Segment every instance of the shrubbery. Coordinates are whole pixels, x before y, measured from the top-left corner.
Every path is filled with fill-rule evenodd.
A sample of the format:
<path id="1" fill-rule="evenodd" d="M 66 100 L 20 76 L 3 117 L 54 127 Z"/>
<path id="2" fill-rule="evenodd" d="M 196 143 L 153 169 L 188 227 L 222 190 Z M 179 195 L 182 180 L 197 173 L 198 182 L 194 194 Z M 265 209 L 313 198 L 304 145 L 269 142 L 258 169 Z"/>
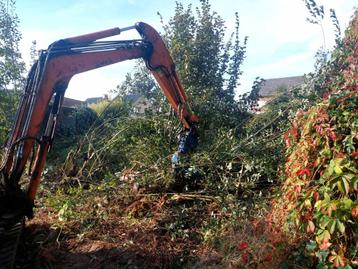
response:
<path id="1" fill-rule="evenodd" d="M 306 112 L 300 111 L 296 117 L 292 128 L 285 134 L 284 138 L 287 148 L 287 159 L 285 167 L 286 176 L 283 191 L 279 200 L 278 208 L 286 208 L 289 214 L 289 223 L 307 235 L 306 252 L 312 255 L 320 268 L 329 268 L 334 267 L 347 268 L 357 264 L 357 234 L 358 230 L 357 221 L 358 161 L 357 157 L 358 141 L 357 133 L 358 129 L 358 86 L 357 74 L 358 62 L 357 55 L 358 27 L 357 13 L 342 42 L 333 53 L 331 60 L 316 74 L 315 78 L 320 80 L 321 86 L 324 90 L 324 99 Z"/>
<path id="2" fill-rule="evenodd" d="M 46 214 L 54 225 L 80 240 L 87 238 L 112 241 L 127 249 L 134 245 L 141 250 L 150 246 L 154 254 L 159 249 L 165 251 L 164 259 L 169 268 L 191 263 L 196 254 L 187 249 L 189 245 L 195 250 L 220 253 L 219 263 L 233 267 L 240 266 L 287 268 L 292 265 L 325 268 L 356 265 L 357 235 L 357 102 L 357 22 L 355 18 L 345 38 L 333 53 L 330 61 L 320 63 L 316 72 L 307 76 L 303 87 L 283 92 L 266 107 L 265 113 L 254 115 L 251 110 L 257 100 L 260 83 L 256 80 L 253 92 L 236 101 L 234 95 L 246 46 L 246 37 L 242 43 L 239 39 L 238 19 L 231 39 L 225 43 L 223 19 L 210 9 L 209 1 L 203 0 L 194 14 L 192 8 L 177 4 L 175 14 L 164 27 L 166 38 L 194 111 L 201 116 L 199 148 L 182 160 L 183 171 L 175 176 L 171 168 L 171 155 L 177 148 L 177 136 L 181 128 L 177 119 L 169 113 L 167 104 L 163 104 L 163 97 L 149 78 L 147 71 L 140 68 L 119 87 L 129 93 L 141 93 L 155 101 L 163 109 L 141 116 L 132 114 L 131 106 L 119 98 L 110 101 L 106 100 L 89 108 L 74 110 L 71 116 L 74 121 L 70 139 L 65 135 L 55 142 L 54 153 L 66 160 L 60 163 L 50 158 L 49 162 L 53 169 L 45 175 L 45 179 L 60 179 L 48 183 L 39 201 L 50 209 Z M 151 236 L 148 245 L 141 245 L 139 241 L 133 242 L 130 235 L 122 242 L 127 230 L 147 238 L 143 230 Z M 111 234 L 115 227 L 122 232 Z M 277 191 L 273 196 L 272 191 L 277 185 Z"/>

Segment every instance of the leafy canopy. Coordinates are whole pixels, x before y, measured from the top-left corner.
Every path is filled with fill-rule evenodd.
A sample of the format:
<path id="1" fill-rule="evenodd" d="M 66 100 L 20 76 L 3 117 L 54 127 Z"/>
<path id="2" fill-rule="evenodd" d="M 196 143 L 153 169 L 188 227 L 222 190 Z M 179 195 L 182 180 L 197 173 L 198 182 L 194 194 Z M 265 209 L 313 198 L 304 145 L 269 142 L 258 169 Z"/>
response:
<path id="1" fill-rule="evenodd" d="M 226 27 L 224 21 L 216 12 L 212 10 L 208 0 L 202 0 L 194 12 L 191 5 L 185 6 L 181 3 L 176 3 L 174 14 L 166 24 L 162 20 L 164 31 L 163 35 L 177 68 L 182 83 L 189 97 L 190 103 L 193 109 L 200 116 L 202 128 L 225 126 L 231 128 L 235 127 L 242 120 L 246 108 L 241 107 L 245 103 L 240 103 L 235 100 L 235 90 L 238 85 L 239 78 L 242 72 L 240 68 L 245 55 L 247 36 L 242 42 L 239 37 L 239 21 L 238 16 L 236 12 L 236 26 L 234 31 L 229 37 L 225 37 Z M 167 110 L 167 105 L 163 102 L 162 95 L 158 94 L 158 89 L 145 68 L 138 67 L 134 73 L 127 75 L 125 82 L 118 86 L 118 90 L 127 94 L 142 94 L 151 99 L 155 99 L 159 105 Z"/>
<path id="2" fill-rule="evenodd" d="M 25 67 L 24 63 L 22 60 L 19 50 L 19 43 L 21 39 L 21 35 L 18 29 L 19 20 L 15 12 L 15 1 L 11 0 L 8 1 L 0 0 L 0 101 L 0 144 L 3 144 L 9 130 L 14 117 L 19 97 L 19 90 L 21 89 L 23 82 L 23 74 Z"/>

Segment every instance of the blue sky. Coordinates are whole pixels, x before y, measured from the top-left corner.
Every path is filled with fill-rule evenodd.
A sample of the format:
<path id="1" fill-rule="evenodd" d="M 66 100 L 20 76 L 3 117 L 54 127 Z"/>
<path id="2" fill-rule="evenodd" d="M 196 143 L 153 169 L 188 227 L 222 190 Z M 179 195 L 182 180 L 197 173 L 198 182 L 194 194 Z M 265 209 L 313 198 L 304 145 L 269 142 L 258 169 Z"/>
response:
<path id="1" fill-rule="evenodd" d="M 248 36 L 248 41 L 246 58 L 242 67 L 243 72 L 237 92 L 242 93 L 249 90 L 255 77 L 271 78 L 300 75 L 313 71 L 314 55 L 318 48 L 324 44 L 320 28 L 316 25 L 309 24 L 305 19 L 308 13 L 302 0 L 211 0 L 212 9 L 218 12 L 226 22 L 229 34 L 235 23 L 235 12 L 239 12 L 241 37 Z M 20 30 L 23 36 L 20 48 L 25 61 L 29 62 L 29 50 L 32 40 L 37 40 L 37 49 L 45 49 L 52 42 L 59 39 L 114 27 L 123 27 L 131 25 L 138 21 L 143 21 L 161 30 L 160 20 L 157 14 L 158 10 L 166 22 L 174 14 L 175 0 L 65 0 L 53 1 L 31 0 L 17 0 L 16 8 L 20 21 Z M 66 96 L 83 100 L 89 97 L 100 96 L 112 89 L 123 80 L 125 74 L 133 69 L 134 61 L 129 61 L 77 75 L 71 81 Z M 354 6 L 358 6 L 356 0 L 316 0 L 316 2 L 324 5 L 327 12 L 329 8 L 334 8 L 340 21 L 342 29 L 346 27 L 353 12 Z M 334 37 L 328 18 L 325 24 L 326 43 L 328 48 L 333 45 Z M 200 5 L 198 0 L 182 0 L 184 4 Z M 134 32 L 118 37 L 123 39 L 136 37 Z"/>

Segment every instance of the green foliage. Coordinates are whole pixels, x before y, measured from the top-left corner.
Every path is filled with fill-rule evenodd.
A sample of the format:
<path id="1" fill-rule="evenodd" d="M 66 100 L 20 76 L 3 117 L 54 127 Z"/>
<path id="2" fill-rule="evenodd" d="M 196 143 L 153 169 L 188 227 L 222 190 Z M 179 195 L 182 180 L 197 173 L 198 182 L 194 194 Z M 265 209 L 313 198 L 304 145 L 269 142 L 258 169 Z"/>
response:
<path id="1" fill-rule="evenodd" d="M 2 91 L 11 89 L 18 90 L 20 89 L 23 83 L 23 74 L 25 66 L 21 58 L 21 55 L 19 51 L 19 43 L 21 39 L 21 34 L 18 29 L 19 20 L 15 12 L 15 0 L 10 0 L 8 1 L 0 1 L 0 79 L 0 90 Z"/>
<path id="2" fill-rule="evenodd" d="M 33 40 L 30 48 L 30 57 L 31 61 L 30 63 L 30 67 L 35 63 L 39 56 L 39 51 L 37 49 L 37 41 L 35 40 Z"/>
<path id="3" fill-rule="evenodd" d="M 77 134 L 82 132 L 83 133 L 91 127 L 97 119 L 97 115 L 96 114 L 91 108 L 85 107 L 79 107 L 75 110 L 74 115 L 76 123 L 75 127 L 76 131 Z"/>
<path id="4" fill-rule="evenodd" d="M 59 116 L 59 120 L 58 124 L 56 128 L 56 138 L 66 137 L 69 138 L 73 138 L 77 136 L 81 136 L 85 134 L 87 130 L 89 130 L 92 126 L 98 119 L 97 114 L 90 108 L 83 106 L 73 107 L 70 108 L 66 107 L 62 108 Z"/>
<path id="5" fill-rule="evenodd" d="M 19 43 L 21 39 L 21 35 L 18 29 L 19 20 L 15 12 L 15 1 L 0 1 L 0 144 L 2 146 L 9 132 L 16 113 L 17 104 L 19 100 L 19 91 L 23 83 L 23 74 L 25 66 L 21 58 L 21 55 L 19 51 Z"/>
<path id="6" fill-rule="evenodd" d="M 326 52 L 326 40 L 325 33 L 323 25 L 323 20 L 325 16 L 324 6 L 322 5 L 318 6 L 315 0 L 303 0 L 306 6 L 306 7 L 310 14 L 310 17 L 306 18 L 306 19 L 309 23 L 319 25 L 321 29 L 323 41 L 323 46 L 322 51 Z"/>
<path id="7" fill-rule="evenodd" d="M 311 18 L 307 18 L 307 21 L 313 24 L 321 24 L 323 19 L 325 15 L 324 6 L 322 5 L 318 6 L 317 3 L 313 0 L 304 0 L 306 6 L 311 16 Z"/>
<path id="8" fill-rule="evenodd" d="M 314 75 L 321 85 L 320 91 L 325 90 L 324 99 L 306 112 L 299 113 L 294 122 L 293 127 L 284 137 L 287 147 L 286 179 L 280 205 L 286 205 L 290 213 L 290 221 L 306 232 L 312 241 L 306 245 L 310 253 L 315 256 L 319 267 L 328 268 L 353 265 L 356 261 L 357 237 L 357 228 L 356 221 L 358 209 L 357 192 L 358 169 L 357 164 L 357 148 L 358 114 L 357 105 L 358 99 L 356 70 L 358 63 L 355 53 L 355 49 L 358 36 L 357 19 L 354 19 L 341 46 L 336 49 L 330 62 Z"/>
<path id="9" fill-rule="evenodd" d="M 67 154 L 74 148 L 78 145 L 79 141 L 81 141 L 86 134 L 95 124 L 100 122 L 100 121 L 96 113 L 91 109 L 87 107 L 81 106 L 79 107 L 63 107 L 60 112 L 54 138 L 55 142 L 52 146 L 51 150 L 49 154 L 48 162 L 56 165 L 58 162 L 62 164 L 66 158 Z"/>
<path id="10" fill-rule="evenodd" d="M 163 22 L 164 36 L 178 71 L 180 79 L 186 92 L 189 96 L 189 101 L 192 108 L 201 120 L 200 126 L 205 130 L 222 127 L 235 128 L 247 118 L 247 108 L 243 103 L 239 104 L 235 99 L 235 92 L 241 72 L 241 65 L 244 59 L 246 48 L 247 36 L 241 42 L 239 34 L 239 20 L 236 12 L 236 19 L 235 30 L 227 42 L 225 36 L 226 29 L 224 20 L 212 10 L 208 0 L 202 0 L 200 6 L 193 11 L 191 5 L 185 7 L 180 3 L 176 4 L 175 13 L 165 25 Z M 168 111 L 168 106 L 146 68 L 139 64 L 133 74 L 128 74 L 125 81 L 116 88 L 121 96 L 128 94 L 142 94 L 149 100 L 153 101 L 154 105 L 161 108 L 160 111 Z"/>
<path id="11" fill-rule="evenodd" d="M 112 100 L 105 99 L 95 104 L 90 104 L 90 108 L 97 113 L 98 117 L 102 119 L 116 119 L 129 116 L 130 110 L 131 112 L 131 107 L 129 103 L 124 101 L 120 98 L 116 98 Z"/>
<path id="12" fill-rule="evenodd" d="M 138 176 L 135 177 L 137 184 L 142 184 L 146 186 L 154 184 L 165 185 L 167 173 L 164 168 L 170 166 L 169 154 L 172 152 L 171 144 L 176 132 L 172 126 L 176 126 L 170 121 L 156 117 L 151 119 L 141 118 L 135 118 L 118 117 L 114 118 L 106 118 L 101 123 L 94 126 L 86 135 L 86 139 L 82 140 L 77 149 L 68 159 L 65 165 L 67 171 L 72 171 L 74 161 L 78 170 L 76 171 L 88 178 L 92 178 L 98 180 L 106 174 L 119 176 L 123 173 L 132 172 L 136 175 L 138 169 Z M 156 175 L 155 171 L 160 171 L 162 168 L 164 175 Z"/>
<path id="13" fill-rule="evenodd" d="M 160 107 L 168 111 L 168 106 L 164 96 L 155 82 L 148 68 L 142 63 L 138 62 L 133 72 L 127 74 L 125 80 L 121 84 L 116 87 L 115 93 L 120 97 L 125 99 L 127 96 L 134 95 L 144 96 L 147 99 L 152 103 L 154 107 Z"/>
<path id="14" fill-rule="evenodd" d="M 320 56 L 321 64 L 324 64 L 326 61 L 329 53 L 326 49 L 326 38 L 323 23 L 323 21 L 325 17 L 325 13 L 324 6 L 322 5 L 318 5 L 315 0 L 303 0 L 306 6 L 306 7 L 310 14 L 310 17 L 306 18 L 306 20 L 310 23 L 315 24 L 320 26 L 322 32 L 323 42 L 323 47 L 318 51 L 317 55 Z M 330 9 L 330 19 L 335 31 L 335 39 L 336 45 L 339 45 L 341 38 L 341 30 L 338 18 L 337 17 L 334 9 Z M 315 68 L 317 72 L 319 70 L 321 66 L 319 66 Z"/>
<path id="15" fill-rule="evenodd" d="M 11 129 L 11 125 L 13 122 L 16 114 L 16 110 L 19 99 L 19 95 L 17 92 L 13 92 L 3 91 L 0 90 L 0 145 L 2 146 L 4 143 Z"/>
<path id="16" fill-rule="evenodd" d="M 165 36 L 173 58 L 175 62 L 184 87 L 188 93 L 193 110 L 202 118 L 202 124 L 206 129 L 211 125 L 233 127 L 242 121 L 242 115 L 243 113 L 234 98 L 235 92 L 241 72 L 240 68 L 245 54 L 247 37 L 245 37 L 243 42 L 240 41 L 239 34 L 239 20 L 236 12 L 236 28 L 229 41 L 225 42 L 225 22 L 216 12 L 212 11 L 208 1 L 203 0 L 200 7 L 196 8 L 196 14 L 193 13 L 191 5 L 185 8 L 182 4 L 177 3 L 174 15 L 164 27 L 165 31 Z"/>
<path id="17" fill-rule="evenodd" d="M 339 22 L 334 9 L 330 9 L 330 17 L 332 21 L 333 27 L 334 25 L 335 31 L 336 43 L 340 43 L 339 42 L 341 39 L 341 30 Z"/>
<path id="18" fill-rule="evenodd" d="M 261 113 L 254 114 L 245 122 L 242 129 L 245 130 L 241 134 L 238 148 L 242 158 L 248 164 L 244 170 L 247 177 L 252 179 L 258 189 L 265 189 L 266 187 L 273 186 L 279 182 L 279 172 L 285 161 L 285 142 L 282 138 L 283 134 L 291 127 L 291 124 L 297 112 L 302 109 L 307 109 L 321 99 L 322 89 L 318 81 L 317 76 L 310 74 L 306 76 L 304 84 L 295 88 L 287 89 L 286 88 L 278 89 L 277 96 L 270 101 L 262 108 Z M 242 96 L 239 102 L 255 111 L 255 102 L 252 102 L 256 97 L 259 92 L 262 80 L 257 79 L 254 84 L 253 90 L 246 96 Z M 311 86 L 317 84 L 317 88 Z"/>

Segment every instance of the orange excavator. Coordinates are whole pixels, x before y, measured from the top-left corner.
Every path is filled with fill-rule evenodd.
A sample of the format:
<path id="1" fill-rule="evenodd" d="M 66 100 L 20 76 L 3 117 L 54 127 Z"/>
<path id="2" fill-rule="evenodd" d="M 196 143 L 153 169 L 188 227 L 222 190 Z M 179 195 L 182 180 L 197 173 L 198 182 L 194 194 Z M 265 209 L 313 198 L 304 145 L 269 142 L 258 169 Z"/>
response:
<path id="1" fill-rule="evenodd" d="M 35 198 L 45 164 L 46 158 L 52 144 L 56 125 L 57 117 L 61 107 L 66 89 L 72 77 L 76 74 L 131 59 L 142 58 L 158 83 L 175 113 L 178 117 L 183 126 L 185 135 L 180 139 L 179 153 L 186 153 L 190 147 L 197 143 L 195 127 L 199 118 L 193 114 L 187 102 L 187 97 L 180 82 L 171 56 L 158 32 L 148 24 L 140 22 L 133 26 L 122 28 L 115 28 L 56 41 L 49 46 L 47 50 L 41 51 L 39 58 L 32 67 L 28 75 L 23 94 L 17 113 L 15 123 L 5 146 L 3 157 L 0 166 L 0 268 L 12 268 L 22 224 L 25 217 L 32 218 Z M 132 29 L 136 29 L 142 38 L 133 40 L 98 41 Z M 30 167 L 29 176 L 29 182 L 25 190 L 21 186 L 20 181 L 26 167 Z M 51 110 L 46 123 L 45 122 L 47 111 L 52 100 Z"/>

